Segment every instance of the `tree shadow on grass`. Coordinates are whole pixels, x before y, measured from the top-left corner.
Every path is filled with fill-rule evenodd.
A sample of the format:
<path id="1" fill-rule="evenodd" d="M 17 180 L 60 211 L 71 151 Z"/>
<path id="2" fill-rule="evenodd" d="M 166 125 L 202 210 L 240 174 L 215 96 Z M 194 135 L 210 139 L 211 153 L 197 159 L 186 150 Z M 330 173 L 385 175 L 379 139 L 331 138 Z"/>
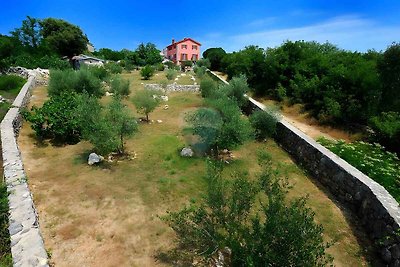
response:
<path id="1" fill-rule="evenodd" d="M 180 267 L 193 266 L 193 258 L 183 253 L 177 249 L 175 248 L 176 249 L 166 250 L 167 251 L 161 250 L 157 251 L 155 255 L 154 256 L 156 260 L 162 263 L 174 266 Z"/>

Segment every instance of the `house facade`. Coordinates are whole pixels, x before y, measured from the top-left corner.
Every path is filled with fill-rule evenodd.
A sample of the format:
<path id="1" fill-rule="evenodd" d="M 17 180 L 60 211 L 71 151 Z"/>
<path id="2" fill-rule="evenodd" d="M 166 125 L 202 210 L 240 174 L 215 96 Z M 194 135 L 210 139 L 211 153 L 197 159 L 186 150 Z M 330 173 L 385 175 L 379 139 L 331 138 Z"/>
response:
<path id="1" fill-rule="evenodd" d="M 198 42 L 190 38 L 184 38 L 183 40 L 176 42 L 173 38 L 171 44 L 167 46 L 164 50 L 164 55 L 167 59 L 172 61 L 176 64 L 179 65 L 184 61 L 190 61 L 195 62 L 200 59 L 200 52 L 201 44 Z"/>

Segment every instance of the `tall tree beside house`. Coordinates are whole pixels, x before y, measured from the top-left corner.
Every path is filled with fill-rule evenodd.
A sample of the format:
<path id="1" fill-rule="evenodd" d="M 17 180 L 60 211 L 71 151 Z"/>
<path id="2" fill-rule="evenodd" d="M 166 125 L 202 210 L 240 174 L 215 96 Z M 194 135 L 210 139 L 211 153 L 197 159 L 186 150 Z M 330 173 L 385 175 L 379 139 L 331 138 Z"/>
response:
<path id="1" fill-rule="evenodd" d="M 22 25 L 20 28 L 16 28 L 15 30 L 11 32 L 12 36 L 19 40 L 24 46 L 33 48 L 37 48 L 41 42 L 42 36 L 40 32 L 40 20 L 38 19 L 27 16 L 27 18 L 26 19 L 22 21 Z"/>
<path id="2" fill-rule="evenodd" d="M 162 55 L 161 57 L 160 52 L 161 51 L 156 48 L 155 44 L 149 43 L 145 44 L 141 43 L 137 48 L 135 51 L 136 57 L 135 56 L 136 64 L 137 65 L 141 66 L 150 65 L 154 65 L 162 62 Z"/>
<path id="3" fill-rule="evenodd" d="M 222 60 L 225 56 L 226 54 L 225 50 L 220 47 L 218 48 L 210 48 L 206 50 L 203 52 L 203 56 L 204 58 L 209 60 L 211 65 L 211 67 L 210 65 L 211 70 L 221 70 L 222 68 Z"/>
<path id="4" fill-rule="evenodd" d="M 43 37 L 43 39 L 55 52 L 61 56 L 66 56 L 71 57 L 82 53 L 87 50 L 88 38 L 82 31 L 79 27 L 61 19 L 47 18 L 39 22 L 41 28 L 40 32 Z"/>

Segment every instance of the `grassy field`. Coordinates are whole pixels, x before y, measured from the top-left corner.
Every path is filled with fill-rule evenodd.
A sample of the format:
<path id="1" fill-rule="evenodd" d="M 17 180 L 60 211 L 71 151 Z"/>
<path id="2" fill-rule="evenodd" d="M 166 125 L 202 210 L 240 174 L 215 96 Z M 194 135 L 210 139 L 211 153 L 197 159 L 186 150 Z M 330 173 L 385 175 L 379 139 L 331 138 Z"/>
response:
<path id="1" fill-rule="evenodd" d="M 161 123 L 141 124 L 139 133 L 127 142 L 127 150 L 136 157 L 132 160 L 116 161 L 96 166 L 87 166 L 86 161 L 92 145 L 86 142 L 65 146 L 53 146 L 48 143 L 37 143 L 27 122 L 20 132 L 19 142 L 30 185 L 39 214 L 40 224 L 46 247 L 52 256 L 52 262 L 57 266 L 169 266 L 156 260 L 157 252 L 173 247 L 174 233 L 158 218 L 169 210 L 176 210 L 189 201 L 197 201 L 201 195 L 204 185 L 202 178 L 205 172 L 205 160 L 198 158 L 188 159 L 179 157 L 179 151 L 185 144 L 185 137 L 182 133 L 185 114 L 202 105 L 202 99 L 195 93 L 170 93 L 168 103 L 169 109 L 158 108 L 150 115 L 150 119 L 163 121 Z M 335 204 L 291 159 L 274 141 L 259 143 L 252 141 L 233 153 L 237 159 L 225 169 L 226 174 L 247 168 L 251 173 L 257 171 L 255 150 L 265 149 L 269 151 L 282 172 L 286 173 L 294 187 L 289 195 L 300 196 L 309 195 L 309 204 L 316 213 L 316 220 L 324 226 L 326 240 L 336 241 L 329 251 L 335 258 L 334 265 L 339 266 L 367 266 L 364 248 L 360 244 L 362 237 L 357 231 L 353 231 L 348 218 Z M 138 72 L 121 75 L 130 79 L 133 92 L 141 87 L 141 82 L 155 83 L 160 75 L 156 76 L 151 81 L 141 81 L 138 77 Z M 34 90 L 31 104 L 40 105 L 47 98 L 46 87 L 41 87 Z M 126 102 L 130 107 L 134 110 L 132 103 Z"/>

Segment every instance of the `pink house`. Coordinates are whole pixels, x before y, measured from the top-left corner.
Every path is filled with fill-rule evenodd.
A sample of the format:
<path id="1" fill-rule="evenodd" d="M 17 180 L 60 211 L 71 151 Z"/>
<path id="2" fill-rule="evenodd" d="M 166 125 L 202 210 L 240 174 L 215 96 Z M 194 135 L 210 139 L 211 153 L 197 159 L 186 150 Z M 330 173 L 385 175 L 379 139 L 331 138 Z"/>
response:
<path id="1" fill-rule="evenodd" d="M 174 62 L 175 64 L 180 65 L 182 61 L 193 61 L 193 62 L 197 61 L 200 57 L 200 50 L 201 44 L 198 42 L 190 38 L 185 38 L 182 40 L 177 42 L 176 43 L 174 39 L 172 39 L 172 44 L 169 45 L 165 48 L 164 53 L 165 57 L 170 60 Z"/>

